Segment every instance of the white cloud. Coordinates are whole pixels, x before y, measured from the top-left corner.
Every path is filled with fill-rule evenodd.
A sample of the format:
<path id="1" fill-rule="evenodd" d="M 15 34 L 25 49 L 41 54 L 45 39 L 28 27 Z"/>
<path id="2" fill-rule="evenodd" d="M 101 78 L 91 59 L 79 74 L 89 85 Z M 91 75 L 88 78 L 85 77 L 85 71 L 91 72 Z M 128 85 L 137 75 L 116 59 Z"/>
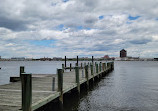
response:
<path id="1" fill-rule="evenodd" d="M 152 35 L 153 41 L 158 41 L 158 35 L 154 35 L 153 37 Z"/>
<path id="2" fill-rule="evenodd" d="M 1 4 L 0 5 L 0 49 L 2 56 L 6 57 L 19 56 L 34 57 L 47 56 L 62 56 L 67 55 L 71 56 L 82 55 L 91 55 L 102 56 L 106 54 L 113 56 L 119 56 L 119 50 L 123 48 L 128 49 L 128 54 L 132 56 L 139 55 L 140 52 L 143 57 L 155 57 L 158 52 L 156 48 L 158 45 L 157 43 L 158 39 L 158 32 L 157 28 L 158 24 L 158 15 L 157 17 L 158 10 L 157 6 L 158 4 L 158 0 L 105 0 L 98 0 L 100 1 L 92 0 L 70 0 L 66 2 L 62 2 L 61 0 L 7 0 L 0 0 Z M 44 45 L 36 44 L 31 43 L 30 41 L 42 41 L 45 40 L 51 40 L 55 41 L 49 44 L 44 43 Z M 133 20 L 128 19 L 129 15 L 133 17 L 140 16 L 137 20 Z M 99 16 L 103 16 L 103 19 L 99 19 Z"/>

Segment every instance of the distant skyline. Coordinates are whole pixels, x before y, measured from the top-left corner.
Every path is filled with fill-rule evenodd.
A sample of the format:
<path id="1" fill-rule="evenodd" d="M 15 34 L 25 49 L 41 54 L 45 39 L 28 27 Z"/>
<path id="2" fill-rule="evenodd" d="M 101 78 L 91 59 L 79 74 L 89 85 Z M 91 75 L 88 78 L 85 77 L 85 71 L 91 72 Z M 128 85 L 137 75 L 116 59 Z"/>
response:
<path id="1" fill-rule="evenodd" d="M 15 0 L 0 0 L 0 55 L 2 58 L 17 57 L 37 58 L 44 57 L 76 57 L 77 55 L 80 57 L 91 57 L 92 55 L 95 57 L 103 57 L 104 55 L 108 55 L 111 57 L 119 57 L 119 53 L 122 48 L 128 51 L 128 55 L 138 57 L 158 57 L 158 0 L 92 0 Z"/>

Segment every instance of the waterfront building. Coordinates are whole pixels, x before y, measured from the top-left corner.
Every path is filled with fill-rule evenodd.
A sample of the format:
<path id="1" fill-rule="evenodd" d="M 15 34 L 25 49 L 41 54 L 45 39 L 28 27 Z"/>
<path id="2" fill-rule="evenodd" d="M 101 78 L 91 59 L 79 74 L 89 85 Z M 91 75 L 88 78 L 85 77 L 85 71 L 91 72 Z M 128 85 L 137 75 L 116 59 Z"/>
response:
<path id="1" fill-rule="evenodd" d="M 124 49 L 123 48 L 120 52 L 120 58 L 127 57 L 127 51 Z"/>
<path id="2" fill-rule="evenodd" d="M 110 55 L 106 55 L 102 58 L 107 59 L 111 58 L 108 56 Z"/>
<path id="3" fill-rule="evenodd" d="M 62 57 L 53 57 L 53 60 L 57 61 L 61 61 L 62 59 Z"/>
<path id="4" fill-rule="evenodd" d="M 46 57 L 47 58 L 43 57 L 45 58 L 40 58 L 40 61 L 51 61 L 53 59 Z"/>
<path id="5" fill-rule="evenodd" d="M 16 61 L 24 61 L 25 59 L 25 57 L 12 57 L 11 60 Z"/>

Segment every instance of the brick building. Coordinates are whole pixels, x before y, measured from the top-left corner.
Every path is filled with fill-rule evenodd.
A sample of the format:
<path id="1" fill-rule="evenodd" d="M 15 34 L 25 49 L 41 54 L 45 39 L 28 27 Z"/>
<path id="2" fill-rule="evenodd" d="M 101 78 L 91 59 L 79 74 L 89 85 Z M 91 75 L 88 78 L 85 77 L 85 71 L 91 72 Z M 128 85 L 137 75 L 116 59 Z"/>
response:
<path id="1" fill-rule="evenodd" d="M 123 58 L 123 57 L 127 57 L 127 51 L 124 49 L 123 48 L 120 52 L 120 57 Z"/>

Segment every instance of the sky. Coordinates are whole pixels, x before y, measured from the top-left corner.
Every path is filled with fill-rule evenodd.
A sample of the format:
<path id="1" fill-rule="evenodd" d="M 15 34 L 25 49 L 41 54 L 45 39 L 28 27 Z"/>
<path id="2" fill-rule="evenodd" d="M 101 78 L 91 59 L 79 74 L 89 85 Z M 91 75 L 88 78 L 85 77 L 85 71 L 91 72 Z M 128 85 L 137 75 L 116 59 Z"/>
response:
<path id="1" fill-rule="evenodd" d="M 18 57 L 36 58 L 45 57 L 76 57 L 77 55 L 80 57 L 91 57 L 92 55 L 95 57 L 103 57 L 104 55 L 108 55 L 111 57 L 119 57 L 119 51 L 123 49 L 127 50 L 127 56 L 139 57 L 138 56 L 147 58 L 154 57 L 158 57 L 158 0 L 0 0 L 0 56 L 5 57 L 3 58 Z"/>

